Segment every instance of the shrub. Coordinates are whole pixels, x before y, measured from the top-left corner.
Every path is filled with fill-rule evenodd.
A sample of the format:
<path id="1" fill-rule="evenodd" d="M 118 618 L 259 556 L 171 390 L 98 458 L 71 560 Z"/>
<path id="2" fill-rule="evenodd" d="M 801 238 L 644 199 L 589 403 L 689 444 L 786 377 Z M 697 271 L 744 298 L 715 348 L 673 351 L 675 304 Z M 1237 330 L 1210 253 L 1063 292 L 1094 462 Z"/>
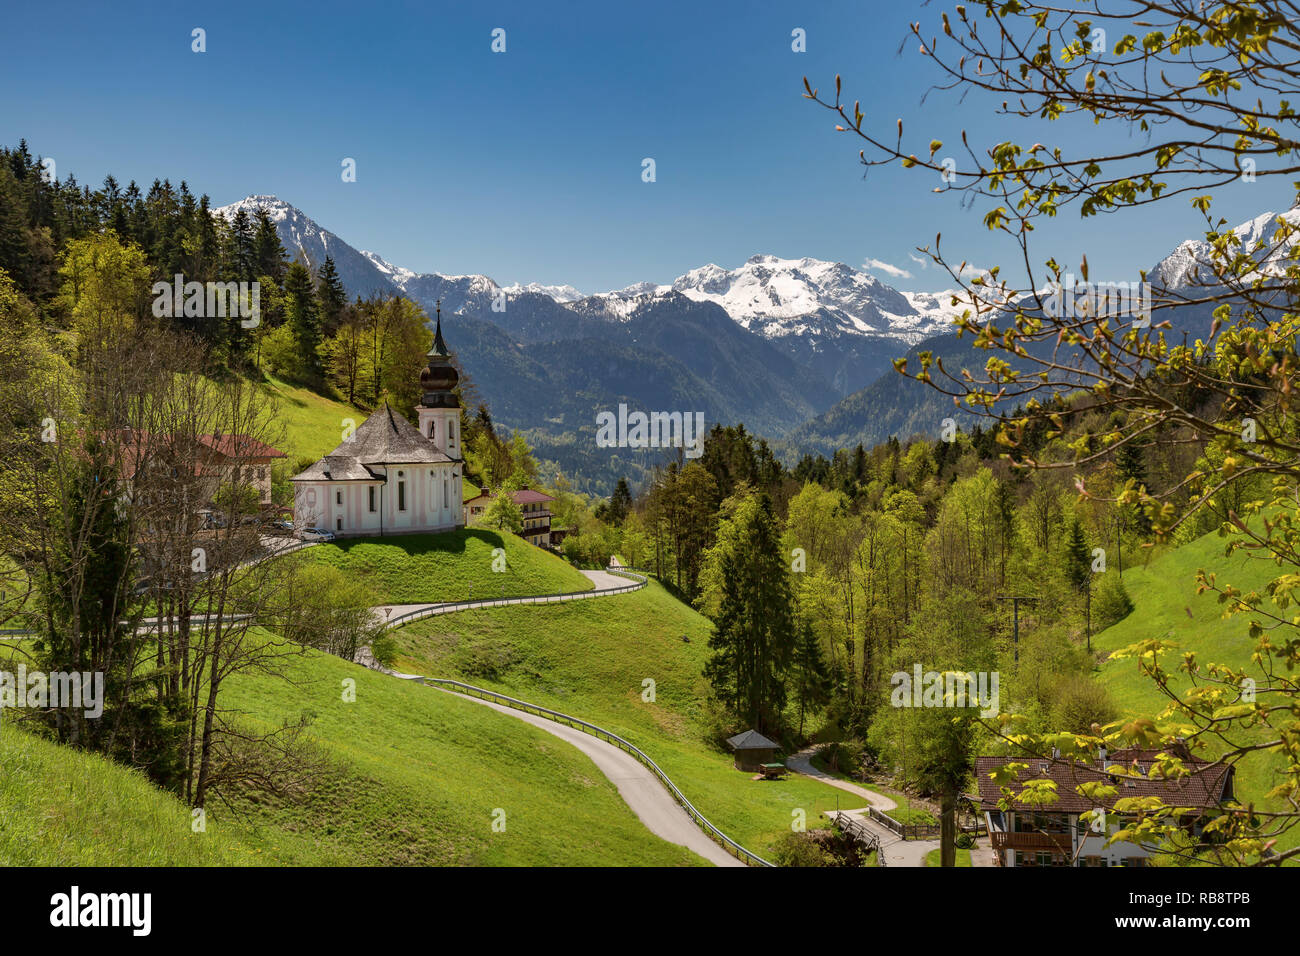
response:
<path id="1" fill-rule="evenodd" d="M 1073 733 L 1088 733 L 1093 723 L 1105 724 L 1116 718 L 1117 712 L 1107 689 L 1088 675 L 1076 674 L 1064 678 L 1055 685 L 1055 698 L 1052 708 L 1053 725 L 1055 729 Z"/>
<path id="2" fill-rule="evenodd" d="M 792 832 L 784 833 L 777 841 L 773 849 L 773 862 L 782 867 L 825 867 L 837 865 L 834 857 L 829 853 L 807 832 Z"/>
<path id="3" fill-rule="evenodd" d="M 974 841 L 969 834 L 964 832 L 957 835 L 954 842 L 955 846 L 960 849 L 971 849 L 974 845 Z"/>
<path id="4" fill-rule="evenodd" d="M 1118 574 L 1107 573 L 1103 575 L 1093 600 L 1094 625 L 1097 630 L 1103 630 L 1120 621 L 1133 611 L 1134 606 Z"/>

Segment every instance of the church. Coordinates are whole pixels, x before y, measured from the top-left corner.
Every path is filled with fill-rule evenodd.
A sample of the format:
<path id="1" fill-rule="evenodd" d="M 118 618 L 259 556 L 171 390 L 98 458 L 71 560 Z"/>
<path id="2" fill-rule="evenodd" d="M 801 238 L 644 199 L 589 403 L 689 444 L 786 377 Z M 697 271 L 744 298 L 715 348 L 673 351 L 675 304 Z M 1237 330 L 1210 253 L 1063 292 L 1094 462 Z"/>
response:
<path id="1" fill-rule="evenodd" d="M 419 378 L 423 393 L 417 408 L 418 428 L 386 403 L 331 452 L 291 479 L 295 498 L 295 528 L 325 528 L 340 537 L 444 531 L 464 527 L 461 478 L 463 465 L 460 442 L 460 403 L 454 391 L 459 378 L 442 335 L 439 306 L 433 344 Z"/>

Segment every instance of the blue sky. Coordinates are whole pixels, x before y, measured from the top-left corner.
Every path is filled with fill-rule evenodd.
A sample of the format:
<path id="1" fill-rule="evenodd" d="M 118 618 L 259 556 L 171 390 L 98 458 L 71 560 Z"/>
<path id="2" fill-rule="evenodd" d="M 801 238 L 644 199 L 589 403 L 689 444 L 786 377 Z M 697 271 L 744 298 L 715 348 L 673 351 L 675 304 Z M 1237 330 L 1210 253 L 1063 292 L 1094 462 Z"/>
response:
<path id="1" fill-rule="evenodd" d="M 941 231 L 946 254 L 985 267 L 1012 257 L 980 224 L 985 205 L 963 211 L 955 195 L 936 195 L 927 174 L 887 168 L 862 176 L 855 139 L 833 132 L 833 116 L 800 97 L 802 76 L 829 90 L 836 72 L 882 132 L 901 116 L 919 145 L 935 137 L 954 144 L 964 128 L 976 144 L 1035 137 L 1024 124 L 997 118 L 989 101 L 926 92 L 935 76 L 908 33 L 909 21 L 935 22 L 948 4 L 893 2 L 532 3 L 298 3 L 120 4 L 46 2 L 9 9 L 0 67 L 0 143 L 26 137 L 33 150 L 56 159 L 58 172 L 97 185 L 109 171 L 123 182 L 168 177 L 224 204 L 257 192 L 279 195 L 349 242 L 416 271 L 486 273 L 501 282 L 570 283 L 590 293 L 645 280 L 664 282 L 707 261 L 733 268 L 754 253 L 888 264 L 911 277 L 878 266 L 876 275 L 902 289 L 946 289 L 947 277 L 908 258 Z M 1039 232 L 1039 254 L 1074 263 L 1086 252 L 1094 280 L 1127 280 L 1203 227 L 1185 200 L 1176 199 L 1141 212 L 1080 222 L 1072 212 Z M 1287 184 L 1261 181 L 1222 192 L 1215 209 L 1234 223 L 1291 204 Z M 1036 138 L 1075 145 L 1105 133 L 1058 124 Z M 206 30 L 206 53 L 191 52 L 191 30 Z M 341 181 L 342 159 L 356 159 L 357 182 Z M 794 28 L 806 30 L 807 53 L 790 50 Z M 492 32 L 506 30 L 506 53 L 491 52 Z M 645 157 L 656 160 L 656 183 L 641 181 Z"/>

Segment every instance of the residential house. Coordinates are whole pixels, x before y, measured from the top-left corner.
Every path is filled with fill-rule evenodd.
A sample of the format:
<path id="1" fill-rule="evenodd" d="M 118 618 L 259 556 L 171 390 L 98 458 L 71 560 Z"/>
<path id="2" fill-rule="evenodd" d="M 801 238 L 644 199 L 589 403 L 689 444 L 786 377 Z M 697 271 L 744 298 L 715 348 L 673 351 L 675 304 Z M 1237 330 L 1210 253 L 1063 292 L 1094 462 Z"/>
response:
<path id="1" fill-rule="evenodd" d="M 511 493 L 511 499 L 520 509 L 523 519 L 522 537 L 536 545 L 549 548 L 553 543 L 551 526 L 552 513 L 548 504 L 556 499 L 552 496 L 526 487 Z M 464 524 L 470 524 L 483 518 L 494 495 L 484 488 L 478 495 L 464 502 Z"/>
<path id="2" fill-rule="evenodd" d="M 1106 838 L 1120 827 L 1112 821 L 1104 833 L 1099 822 L 1081 820 L 1082 814 L 1099 809 L 1112 810 L 1115 801 L 1127 797 L 1158 796 L 1165 804 L 1193 810 L 1180 823 L 1190 833 L 1199 834 L 1203 817 L 1195 811 L 1207 811 L 1233 799 L 1233 767 L 1192 757 L 1184 745 L 1162 751 L 1133 749 L 1099 753 L 1096 760 L 1084 764 L 1056 758 L 976 757 L 980 810 L 984 812 L 997 866 L 1143 866 L 1157 847 L 1120 841 L 1105 847 Z M 1030 780 L 1052 780 L 1058 800 L 1041 806 L 1013 804 L 1014 809 L 1003 811 L 998 805 L 1005 795 L 989 774 L 1011 762 L 1028 764 L 1010 787 L 1014 795 L 1023 792 Z M 1187 776 L 1167 779 L 1151 772 L 1162 752 L 1177 755 L 1190 772 Z M 1116 787 L 1117 796 L 1095 801 L 1079 794 L 1077 787 L 1088 782 L 1104 782 Z M 1140 771 L 1141 777 L 1115 772 L 1119 769 Z"/>

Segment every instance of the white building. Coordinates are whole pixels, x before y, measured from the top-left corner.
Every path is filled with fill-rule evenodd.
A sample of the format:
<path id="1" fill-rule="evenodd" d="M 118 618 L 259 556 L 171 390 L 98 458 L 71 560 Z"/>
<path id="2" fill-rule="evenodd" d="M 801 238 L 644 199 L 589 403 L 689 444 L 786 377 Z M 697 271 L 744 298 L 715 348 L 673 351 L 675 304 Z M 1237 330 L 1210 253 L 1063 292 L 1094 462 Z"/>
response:
<path id="1" fill-rule="evenodd" d="M 419 375 L 423 394 L 417 409 L 418 427 L 411 424 L 386 404 L 376 411 L 337 448 L 292 479 L 295 490 L 295 524 L 297 528 L 322 527 L 340 536 L 363 536 L 441 531 L 463 527 L 461 480 L 463 462 L 460 443 L 460 403 L 453 390 L 459 380 L 441 333 L 439 308 L 433 346 L 427 354 L 429 362 Z"/>

